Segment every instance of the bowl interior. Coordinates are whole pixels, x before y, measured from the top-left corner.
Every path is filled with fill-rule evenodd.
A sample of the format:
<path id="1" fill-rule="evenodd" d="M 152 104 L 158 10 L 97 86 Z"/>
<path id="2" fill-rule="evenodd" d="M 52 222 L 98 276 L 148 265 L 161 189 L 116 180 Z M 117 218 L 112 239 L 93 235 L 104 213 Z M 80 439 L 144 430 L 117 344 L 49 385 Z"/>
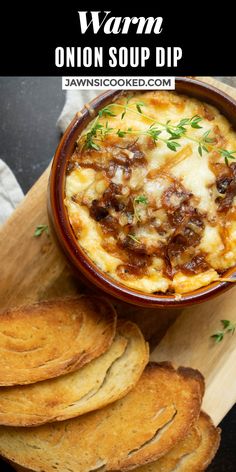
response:
<path id="1" fill-rule="evenodd" d="M 64 205 L 64 193 L 66 170 L 68 160 L 74 150 L 76 140 L 82 131 L 97 114 L 98 110 L 117 99 L 122 92 L 118 91 L 107 91 L 96 98 L 79 113 L 75 117 L 69 126 L 62 139 L 55 154 L 50 177 L 49 190 L 49 215 L 52 222 L 57 239 L 67 258 L 74 268 L 81 273 L 84 278 L 111 296 L 136 305 L 152 307 L 170 307 L 183 306 L 201 302 L 230 288 L 233 284 L 229 282 L 214 282 L 205 287 L 200 288 L 196 290 L 182 295 L 180 300 L 173 294 L 149 294 L 133 289 L 131 289 L 102 272 L 97 266 L 78 245 L 75 236 L 71 227 L 66 209 Z M 210 86 L 198 81 L 182 78 L 176 79 L 176 92 L 197 98 L 214 106 L 220 110 L 228 119 L 236 129 L 236 102 L 231 98 L 225 94 Z M 235 266 L 225 272 L 225 278 L 231 278 L 235 275 Z"/>

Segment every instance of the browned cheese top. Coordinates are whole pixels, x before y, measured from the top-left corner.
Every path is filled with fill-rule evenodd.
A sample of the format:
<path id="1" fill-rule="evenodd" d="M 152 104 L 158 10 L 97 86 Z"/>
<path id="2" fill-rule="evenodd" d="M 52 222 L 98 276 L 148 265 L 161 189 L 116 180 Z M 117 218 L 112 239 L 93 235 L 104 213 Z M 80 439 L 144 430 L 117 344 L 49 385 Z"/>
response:
<path id="1" fill-rule="evenodd" d="M 148 293 L 185 293 L 207 285 L 220 277 L 225 270 L 236 264 L 236 199 L 236 151 L 236 134 L 227 120 L 214 107 L 191 98 L 167 91 L 136 93 L 131 96 L 123 95 L 113 104 L 107 106 L 79 137 L 73 154 L 68 162 L 65 191 L 65 203 L 72 228 L 79 244 L 95 264 L 110 277 L 129 287 Z"/>

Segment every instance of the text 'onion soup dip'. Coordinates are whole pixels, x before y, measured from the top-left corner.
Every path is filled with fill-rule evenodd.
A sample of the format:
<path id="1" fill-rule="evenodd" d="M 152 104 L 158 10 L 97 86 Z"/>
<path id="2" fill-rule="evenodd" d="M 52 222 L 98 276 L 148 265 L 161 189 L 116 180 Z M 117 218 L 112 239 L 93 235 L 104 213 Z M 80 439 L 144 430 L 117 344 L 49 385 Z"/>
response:
<path id="1" fill-rule="evenodd" d="M 68 163 L 65 190 L 65 202 L 70 222 L 79 245 L 100 270 L 122 284 L 145 293 L 171 293 L 180 294 L 195 290 L 219 279 L 226 269 L 236 265 L 236 159 L 236 134 L 227 120 L 216 108 L 192 98 L 172 92 L 163 91 L 122 94 L 115 102 L 103 108 L 78 138 L 74 152 Z"/>

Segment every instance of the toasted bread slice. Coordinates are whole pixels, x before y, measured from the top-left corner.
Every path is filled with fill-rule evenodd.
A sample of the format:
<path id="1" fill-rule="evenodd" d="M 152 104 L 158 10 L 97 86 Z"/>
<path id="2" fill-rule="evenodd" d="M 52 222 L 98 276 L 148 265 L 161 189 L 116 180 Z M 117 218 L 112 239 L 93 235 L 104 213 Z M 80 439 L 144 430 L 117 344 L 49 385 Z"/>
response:
<path id="1" fill-rule="evenodd" d="M 0 424 L 15 426 L 34 426 L 48 422 L 68 419 L 102 407 L 124 396 L 138 381 L 148 361 L 148 347 L 139 328 L 133 323 L 127 321 L 119 322 L 118 332 L 109 350 L 80 369 L 72 373 L 56 378 L 34 384 L 12 387 L 7 387 L 0 389 Z"/>
<path id="2" fill-rule="evenodd" d="M 46 301 L 29 306 L 13 309 L 0 315 L 0 386 L 6 386 L 24 384 L 29 384 L 62 375 L 76 370 L 105 352 L 110 346 L 115 335 L 116 323 L 116 314 L 110 303 L 99 297 L 84 297 L 68 298 L 60 300 Z"/>
<path id="3" fill-rule="evenodd" d="M 215 428 L 209 416 L 204 413 L 201 413 L 198 421 L 185 438 L 181 441 L 168 453 L 157 461 L 145 465 L 132 470 L 139 472 L 201 472 L 205 470 L 211 462 L 215 455 L 219 446 L 220 440 L 220 428 Z M 27 470 L 15 464 L 12 464 L 17 472 L 27 472 Z"/>
<path id="4" fill-rule="evenodd" d="M 146 463 L 156 460 L 171 450 L 178 441 L 182 440 L 198 419 L 202 398 L 204 381 L 200 373 L 196 370 L 180 368 L 176 370 L 168 363 L 158 364 L 152 363 L 147 366 L 137 384 L 125 397 L 102 409 L 71 420 L 49 424 L 34 428 L 24 428 L 0 427 L 0 454 L 10 460 L 35 471 L 55 472 L 55 470 L 62 472 L 87 472 L 93 470 L 127 470 Z"/>
<path id="5" fill-rule="evenodd" d="M 198 422 L 196 424 L 182 441 L 178 442 L 176 446 L 168 453 L 157 461 L 142 466 L 135 469 L 136 472 L 201 472 L 205 470 L 214 458 L 220 443 L 220 429 L 215 427 L 207 414 L 201 412 Z"/>
<path id="6" fill-rule="evenodd" d="M 202 412 L 201 413 L 198 421 L 196 424 L 182 441 L 178 442 L 176 446 L 168 453 L 157 461 L 145 465 L 132 470 L 138 472 L 201 472 L 205 470 L 211 462 L 215 455 L 219 446 L 220 440 L 220 428 L 215 428 L 209 416 Z M 12 464 L 17 472 L 27 472 L 27 470 L 15 464 Z"/>

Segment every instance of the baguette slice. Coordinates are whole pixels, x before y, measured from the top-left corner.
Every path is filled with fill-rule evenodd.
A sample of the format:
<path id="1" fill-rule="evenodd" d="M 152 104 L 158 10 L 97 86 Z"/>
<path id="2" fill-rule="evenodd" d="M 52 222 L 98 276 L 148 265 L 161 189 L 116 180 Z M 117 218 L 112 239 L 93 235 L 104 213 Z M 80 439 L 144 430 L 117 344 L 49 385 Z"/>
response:
<path id="1" fill-rule="evenodd" d="M 59 421 L 74 417 L 102 407 L 124 396 L 138 381 L 148 361 L 148 347 L 139 328 L 133 323 L 126 321 L 119 323 L 118 332 L 109 350 L 80 369 L 67 375 L 34 384 L 14 387 L 8 387 L 0 389 L 0 424 L 15 426 L 33 426 L 53 421 Z"/>
<path id="2" fill-rule="evenodd" d="M 7 386 L 21 384 L 29 384 L 62 375 L 76 370 L 100 355 L 109 348 L 115 335 L 116 323 L 116 314 L 111 304 L 99 297 L 83 297 L 67 298 L 59 300 L 41 302 L 27 307 L 23 307 L 10 310 L 0 315 L 0 386 Z"/>
<path id="3" fill-rule="evenodd" d="M 220 428 L 215 428 L 209 416 L 202 412 L 197 423 L 183 440 L 178 443 L 171 451 L 157 461 L 145 465 L 132 470 L 139 472 L 201 472 L 205 470 L 211 462 L 215 455 L 219 446 L 220 440 Z M 15 464 L 12 464 L 17 472 L 30 472 L 30 471 Z"/>
<path id="4" fill-rule="evenodd" d="M 176 370 L 168 363 L 159 364 L 153 363 L 147 366 L 137 384 L 125 397 L 102 409 L 67 421 L 49 424 L 34 428 L 24 428 L 0 427 L 0 455 L 27 468 L 37 471 L 53 472 L 57 471 L 62 472 L 81 472 L 113 470 L 127 470 L 152 461 L 156 460 L 171 450 L 177 442 L 183 439 L 199 417 L 200 409 L 204 387 L 204 382 L 200 372 L 190 369 L 180 368 Z"/>
<path id="5" fill-rule="evenodd" d="M 168 453 L 157 461 L 145 465 L 134 469 L 132 469 L 136 472 L 201 472 L 205 470 L 214 458 L 220 443 L 220 429 L 215 427 L 207 414 L 201 412 L 200 416 L 198 421 L 185 438 L 181 441 Z M 21 467 L 16 464 L 12 464 L 17 472 L 32 472 L 27 469 Z"/>
<path id="6" fill-rule="evenodd" d="M 136 472 L 202 472 L 206 469 L 213 459 L 218 449 L 220 442 L 220 429 L 215 427 L 207 414 L 201 412 L 198 422 L 196 424 L 184 439 L 177 444 L 170 452 L 155 462 L 142 466 L 135 469 Z"/>

